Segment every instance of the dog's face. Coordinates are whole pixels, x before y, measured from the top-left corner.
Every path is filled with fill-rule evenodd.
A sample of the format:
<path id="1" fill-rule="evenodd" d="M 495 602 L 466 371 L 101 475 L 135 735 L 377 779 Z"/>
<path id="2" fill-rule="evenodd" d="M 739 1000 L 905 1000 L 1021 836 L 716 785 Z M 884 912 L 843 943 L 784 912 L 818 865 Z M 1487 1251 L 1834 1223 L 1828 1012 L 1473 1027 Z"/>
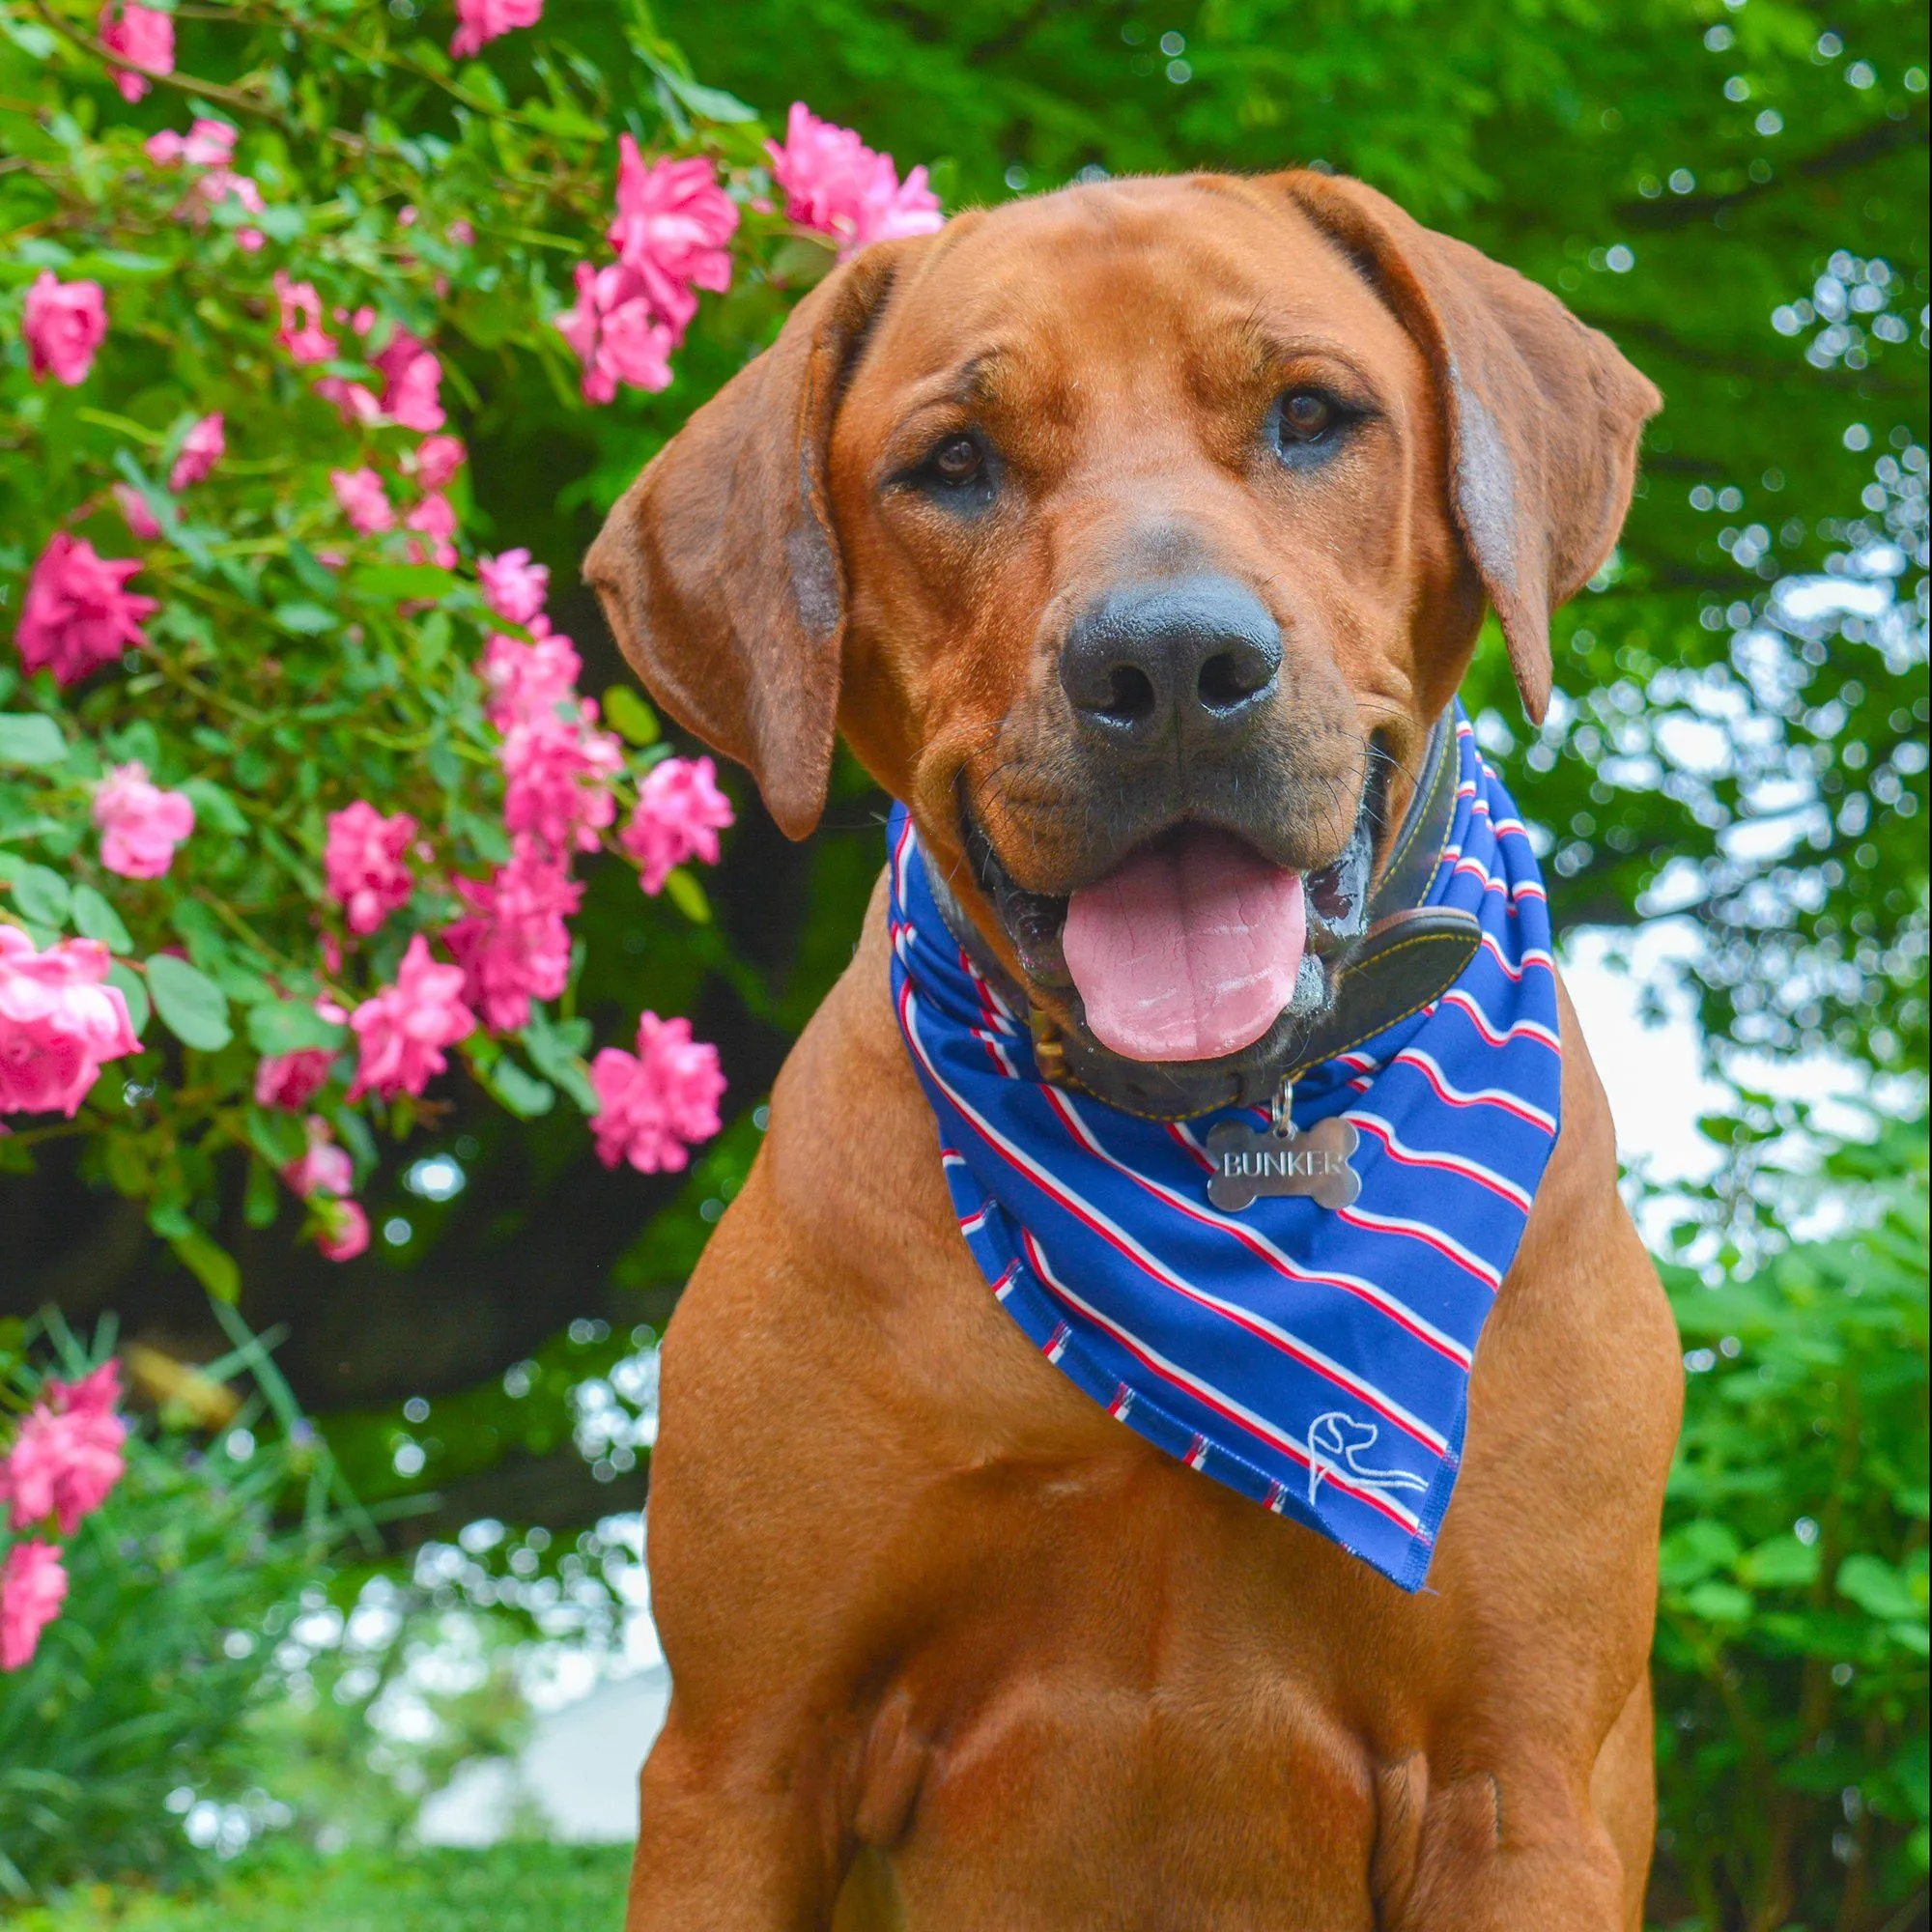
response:
<path id="1" fill-rule="evenodd" d="M 1548 694 L 1547 611 L 1602 561 L 1622 518 L 1650 385 L 1546 296 L 1349 183 L 1296 176 L 1108 183 L 958 219 L 939 236 L 871 249 L 803 303 L 778 345 L 695 417 L 613 514 L 588 563 L 627 654 L 676 716 L 753 769 L 786 830 L 806 829 L 822 800 L 834 712 L 863 762 L 911 809 L 928 851 L 990 943 L 1048 1014 L 1131 1059 L 1202 1064 L 1251 1059 L 1327 999 L 1326 961 L 1359 930 L 1369 881 L 1428 735 L 1464 670 L 1487 598 L 1499 610 L 1532 711 Z"/>

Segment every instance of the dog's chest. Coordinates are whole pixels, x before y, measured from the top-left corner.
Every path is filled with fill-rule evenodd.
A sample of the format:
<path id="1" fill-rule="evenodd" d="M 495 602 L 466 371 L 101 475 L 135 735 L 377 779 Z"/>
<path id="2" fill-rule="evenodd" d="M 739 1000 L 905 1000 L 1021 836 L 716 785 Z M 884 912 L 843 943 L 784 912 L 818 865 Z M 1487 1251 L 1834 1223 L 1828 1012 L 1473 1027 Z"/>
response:
<path id="1" fill-rule="evenodd" d="M 909 1830 L 889 1860 L 908 1932 L 943 1927 L 948 1932 L 1088 1932 L 1099 1924 L 1128 1932 L 1350 1932 L 1376 1923 L 1365 1882 L 1373 1855 L 1375 1805 L 1361 1751 L 1328 1718 L 1311 1690 L 1279 1670 L 1267 1679 L 1192 1667 L 1147 1682 L 1097 1654 L 1031 1658 L 995 1688 L 968 1721 L 933 1750 Z M 1337 1899 L 1357 1901 L 1338 1915 Z"/>

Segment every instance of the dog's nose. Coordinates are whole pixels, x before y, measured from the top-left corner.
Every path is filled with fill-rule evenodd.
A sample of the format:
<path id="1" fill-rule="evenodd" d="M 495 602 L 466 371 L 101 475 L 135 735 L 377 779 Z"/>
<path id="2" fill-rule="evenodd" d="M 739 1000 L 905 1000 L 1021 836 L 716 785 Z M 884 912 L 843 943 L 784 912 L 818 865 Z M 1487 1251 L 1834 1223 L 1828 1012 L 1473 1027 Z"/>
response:
<path id="1" fill-rule="evenodd" d="M 1095 602 L 1074 621 L 1062 649 L 1059 679 L 1081 719 L 1127 741 L 1155 742 L 1177 733 L 1191 739 L 1223 735 L 1252 716 L 1274 687 L 1283 656 L 1280 628 L 1259 599 L 1243 585 L 1222 576 L 1203 576 L 1124 585 Z"/>

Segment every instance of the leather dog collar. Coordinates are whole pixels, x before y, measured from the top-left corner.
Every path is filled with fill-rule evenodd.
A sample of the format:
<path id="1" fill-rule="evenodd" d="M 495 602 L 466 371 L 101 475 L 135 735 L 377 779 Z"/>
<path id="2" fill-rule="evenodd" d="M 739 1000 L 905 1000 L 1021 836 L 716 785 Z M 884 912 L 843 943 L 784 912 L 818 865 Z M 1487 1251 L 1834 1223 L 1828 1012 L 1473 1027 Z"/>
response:
<path id="1" fill-rule="evenodd" d="M 1133 1062 L 1065 1029 L 1036 1008 L 989 950 L 944 879 L 927 864 L 927 886 L 949 930 L 1015 1012 L 1028 1012 L 1038 1072 L 1048 1082 L 1086 1092 L 1106 1104 L 1144 1118 L 1178 1122 L 1232 1107 L 1266 1104 L 1285 1082 L 1376 1036 L 1433 1003 L 1462 976 L 1481 944 L 1481 924 L 1465 910 L 1423 903 L 1435 881 L 1455 813 L 1459 766 L 1453 705 L 1435 724 L 1426 747 L 1423 774 L 1369 903 L 1367 929 L 1327 967 L 1334 982 L 1334 996 L 1305 1029 L 1293 1030 L 1266 1062 L 1242 1067 Z"/>

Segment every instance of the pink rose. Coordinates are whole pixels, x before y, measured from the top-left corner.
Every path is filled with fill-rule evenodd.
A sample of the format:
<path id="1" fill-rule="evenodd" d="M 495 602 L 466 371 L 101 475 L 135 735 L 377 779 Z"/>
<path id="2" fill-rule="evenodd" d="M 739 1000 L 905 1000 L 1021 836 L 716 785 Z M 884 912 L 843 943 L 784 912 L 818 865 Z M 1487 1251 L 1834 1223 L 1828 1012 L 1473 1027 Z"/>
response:
<path id="1" fill-rule="evenodd" d="M 575 270 L 577 305 L 555 317 L 554 322 L 583 364 L 582 392 L 587 400 L 600 404 L 611 402 L 620 384 L 651 391 L 663 390 L 672 379 L 668 360 L 677 337 L 695 307 L 695 298 L 685 298 L 690 306 L 671 318 L 671 327 L 660 318 L 639 278 L 619 263 L 596 271 L 582 262 Z"/>
<path id="2" fill-rule="evenodd" d="M 358 1203 L 348 1199 L 330 1199 L 326 1197 L 315 1204 L 321 1214 L 324 1228 L 317 1240 L 318 1249 L 325 1258 L 339 1263 L 354 1259 L 366 1251 L 369 1244 L 370 1229 L 366 1212 Z"/>
<path id="3" fill-rule="evenodd" d="M 326 890 L 344 907 L 350 931 L 364 934 L 375 931 L 391 912 L 408 903 L 414 881 L 403 857 L 416 834 L 416 821 L 407 812 L 384 817 L 369 803 L 360 800 L 328 815 L 325 854 Z"/>
<path id="4" fill-rule="evenodd" d="M 534 26 L 541 16 L 543 0 L 457 0 L 458 30 L 450 43 L 450 53 L 459 59 L 473 56 L 488 42 L 513 30 Z"/>
<path id="5" fill-rule="evenodd" d="M 547 566 L 531 563 L 528 549 L 516 548 L 495 556 L 478 557 L 477 574 L 488 607 L 506 622 L 527 626 L 544 611 L 550 573 Z"/>
<path id="6" fill-rule="evenodd" d="M 547 632 L 527 645 L 502 633 L 492 634 L 478 668 L 491 695 L 485 712 L 497 730 L 507 732 L 515 725 L 555 717 L 559 704 L 570 703 L 574 712 L 581 660 L 570 639 L 560 633 Z"/>
<path id="7" fill-rule="evenodd" d="M 152 541 L 161 537 L 162 529 L 141 495 L 133 486 L 125 482 L 118 482 L 112 486 L 112 494 L 131 535 L 142 541 Z"/>
<path id="8" fill-rule="evenodd" d="M 441 1049 L 468 1037 L 476 1027 L 476 1016 L 462 1001 L 465 975 L 460 967 L 434 961 L 422 934 L 412 937 L 394 982 L 356 1007 L 349 1021 L 359 1041 L 358 1067 L 348 1096 L 351 1102 L 369 1091 L 390 1099 L 403 1093 L 420 1094 L 431 1078 L 444 1070 L 447 1062 Z"/>
<path id="9" fill-rule="evenodd" d="M 335 377 L 325 377 L 315 384 L 315 392 L 318 397 L 334 405 L 344 424 L 351 428 L 377 424 L 383 420 L 383 407 L 377 396 L 363 384 Z"/>
<path id="10" fill-rule="evenodd" d="M 398 329 L 384 350 L 370 358 L 371 364 L 383 374 L 386 384 L 380 402 L 383 412 L 404 427 L 422 433 L 440 429 L 446 417 L 438 401 L 441 370 L 439 358 L 419 340 L 407 330 Z"/>
<path id="11" fill-rule="evenodd" d="M 451 435 L 434 435 L 425 439 L 415 451 L 415 474 L 417 483 L 426 492 L 441 491 L 450 482 L 467 459 L 467 451 L 461 440 Z"/>
<path id="12" fill-rule="evenodd" d="M 139 559 L 103 560 L 87 541 L 58 530 L 36 562 L 28 583 L 14 639 L 27 668 L 48 668 L 60 685 L 71 685 L 127 650 L 147 644 L 140 622 L 160 608 L 156 600 L 126 591 L 126 581 L 141 569 Z"/>
<path id="13" fill-rule="evenodd" d="M 598 1157 L 609 1168 L 625 1159 L 639 1172 L 682 1171 L 688 1163 L 688 1147 L 719 1131 L 718 1102 L 725 1088 L 715 1046 L 693 1041 L 687 1019 L 665 1020 L 646 1010 L 639 1021 L 636 1056 L 610 1046 L 600 1051 L 591 1065 L 590 1079 L 601 1105 L 591 1121 Z"/>
<path id="14" fill-rule="evenodd" d="M 50 270 L 43 270 L 27 291 L 23 314 L 23 333 L 29 355 L 29 370 L 36 383 L 48 374 L 67 386 L 75 386 L 85 380 L 108 327 L 101 286 L 89 279 L 63 284 Z"/>
<path id="15" fill-rule="evenodd" d="M 354 1185 L 353 1163 L 347 1151 L 334 1143 L 327 1122 L 313 1115 L 305 1122 L 306 1147 L 303 1156 L 282 1168 L 282 1178 L 294 1193 L 306 1199 L 313 1196 L 347 1197 Z"/>
<path id="16" fill-rule="evenodd" d="M 581 699 L 575 720 L 542 714 L 509 727 L 499 754 L 505 778 L 503 823 L 513 835 L 527 835 L 552 854 L 596 849 L 599 831 L 613 822 L 616 807 L 608 786 L 623 764 L 621 748 L 612 735 L 596 728 L 597 708 L 593 700 Z"/>
<path id="17" fill-rule="evenodd" d="M 174 71 L 174 28 L 171 14 L 127 1 L 117 8 L 111 0 L 99 15 L 98 30 L 101 44 L 124 61 L 149 73 L 167 74 Z M 131 103 L 140 100 L 150 90 L 150 83 L 124 68 L 115 69 L 113 79 L 124 99 Z"/>
<path id="18" fill-rule="evenodd" d="M 188 201 L 185 203 L 197 226 L 205 225 L 213 209 L 231 199 L 252 214 L 264 212 L 265 202 L 253 178 L 223 168 L 216 168 L 206 173 L 195 185 Z"/>
<path id="19" fill-rule="evenodd" d="M 42 1631 L 56 1617 L 68 1592 L 68 1580 L 58 1548 L 42 1541 L 15 1542 L 0 1568 L 0 1672 L 19 1669 L 33 1659 Z"/>
<path id="20" fill-rule="evenodd" d="M 873 242 L 934 232 L 945 223 L 939 203 L 926 185 L 925 168 L 916 166 L 901 185 L 890 155 L 876 154 L 853 131 L 819 120 L 798 101 L 790 108 L 784 145 L 767 142 L 774 181 L 785 191 L 787 218 L 839 241 L 841 261 Z"/>
<path id="21" fill-rule="evenodd" d="M 237 139 L 237 130 L 225 123 L 197 117 L 185 137 L 167 129 L 155 134 L 144 145 L 145 154 L 157 165 L 185 165 L 197 167 L 224 167 L 232 157 Z"/>
<path id="22" fill-rule="evenodd" d="M 102 1063 L 139 1050 L 122 991 L 105 982 L 112 960 L 105 945 L 79 938 L 57 941 L 41 953 L 20 928 L 0 923 L 0 1113 L 59 1111 L 71 1119 L 97 1079 Z"/>
<path id="23" fill-rule="evenodd" d="M 264 1057 L 258 1065 L 253 1094 L 258 1105 L 291 1112 L 300 1110 L 329 1080 L 335 1055 L 327 1048 L 302 1048 L 284 1055 Z"/>
<path id="24" fill-rule="evenodd" d="M 94 789 L 93 816 L 101 833 L 100 861 L 107 870 L 128 878 L 158 878 L 168 871 L 176 847 L 192 834 L 195 818 L 192 804 L 184 793 L 160 789 L 149 781 L 145 766 L 138 761 L 113 768 Z"/>
<path id="25" fill-rule="evenodd" d="M 177 494 L 205 479 L 225 452 L 224 417 L 219 412 L 197 420 L 189 430 L 168 476 L 168 489 Z"/>
<path id="26" fill-rule="evenodd" d="M 670 869 L 695 857 L 715 865 L 720 857 L 719 832 L 735 822 L 732 807 L 716 782 L 716 767 L 708 755 L 693 760 L 672 757 L 654 766 L 641 782 L 638 804 L 618 841 L 639 866 L 641 890 L 652 895 L 660 892 Z"/>
<path id="27" fill-rule="evenodd" d="M 572 945 L 566 922 L 578 908 L 584 888 L 570 879 L 566 865 L 530 846 L 520 846 L 510 862 L 483 884 L 462 878 L 454 882 L 469 915 L 444 930 L 443 939 L 465 973 L 465 1001 L 481 1011 L 492 1031 L 514 1032 L 528 1024 L 531 1000 L 547 1001 L 560 996 L 568 980 Z"/>
<path id="28" fill-rule="evenodd" d="M 379 473 L 366 466 L 354 471 L 334 470 L 329 471 L 331 486 L 339 505 L 355 529 L 365 534 L 378 533 L 393 527 L 395 517 Z"/>
<path id="29" fill-rule="evenodd" d="M 449 539 L 458 529 L 458 522 L 454 509 L 445 496 L 437 491 L 422 497 L 409 512 L 405 519 L 405 526 L 429 538 L 428 544 L 413 543 L 410 546 L 412 560 L 418 562 L 432 562 L 444 569 L 453 568 L 458 561 L 458 553 Z"/>
<path id="30" fill-rule="evenodd" d="M 661 317 L 680 335 L 693 306 L 690 291 L 693 286 L 721 293 L 729 287 L 732 262 L 726 245 L 739 223 L 738 210 L 717 185 L 715 166 L 708 157 L 662 161 L 647 169 L 630 133 L 621 134 L 616 216 L 609 232 L 610 241 Z"/>
<path id="31" fill-rule="evenodd" d="M 321 298 L 311 283 L 292 283 L 285 270 L 277 270 L 272 280 L 280 309 L 280 321 L 276 341 L 298 365 L 312 365 L 332 360 L 337 353 L 337 341 L 320 327 L 325 308 Z"/>
<path id="32" fill-rule="evenodd" d="M 11 1526 L 16 1531 L 52 1515 L 57 1518 L 62 1535 L 71 1536 L 83 1519 L 97 1508 L 126 1470 L 122 1447 L 128 1429 L 114 1409 L 120 1395 L 118 1365 L 110 1360 L 72 1386 L 49 1378 L 43 1396 L 20 1424 L 13 1445 L 0 1466 L 0 1501 L 9 1505 Z"/>

